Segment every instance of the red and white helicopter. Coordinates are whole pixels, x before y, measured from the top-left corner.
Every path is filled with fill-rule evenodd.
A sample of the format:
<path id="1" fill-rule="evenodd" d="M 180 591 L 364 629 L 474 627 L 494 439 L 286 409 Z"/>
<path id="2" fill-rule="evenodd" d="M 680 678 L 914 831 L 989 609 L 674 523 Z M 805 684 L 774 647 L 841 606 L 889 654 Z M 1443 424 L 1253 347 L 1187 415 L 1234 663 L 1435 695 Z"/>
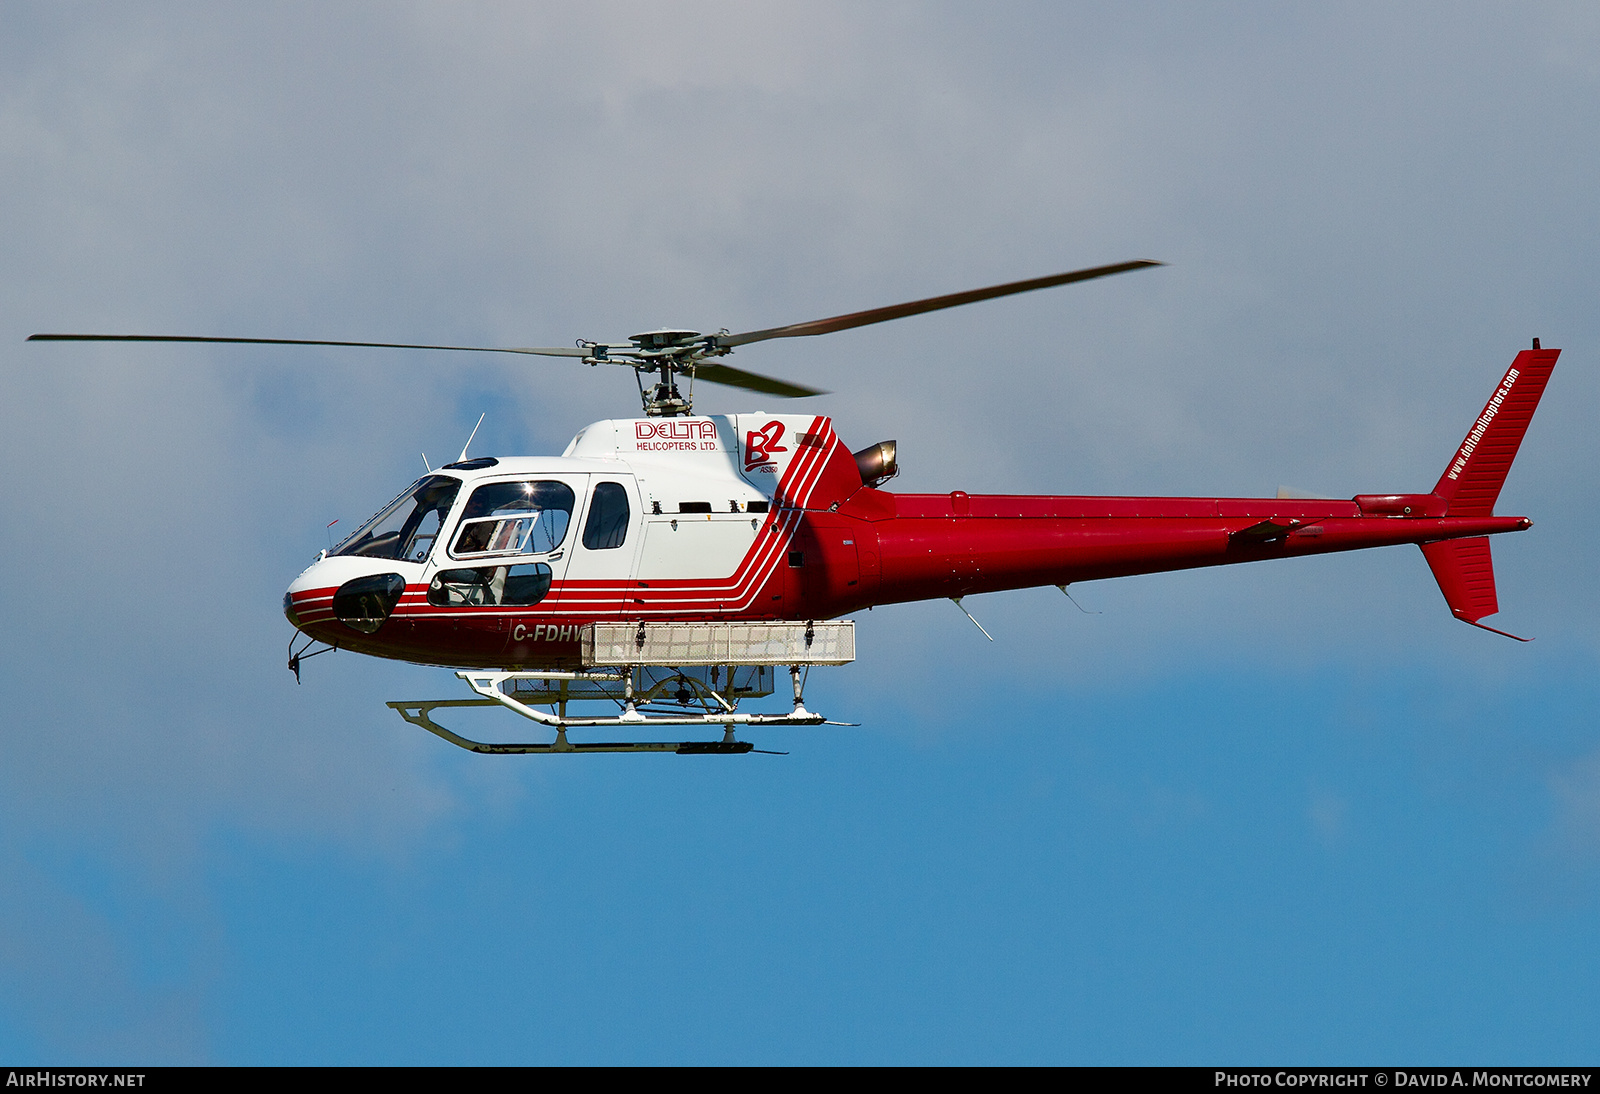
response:
<path id="1" fill-rule="evenodd" d="M 732 368 L 719 361 L 737 347 L 758 341 L 816 335 L 1161 264 L 1136 260 L 739 335 L 656 329 L 617 343 L 580 342 L 575 348 L 496 348 L 240 338 L 38 334 L 30 340 L 208 342 L 455 350 L 567 357 L 631 367 L 638 377 L 644 416 L 598 422 L 582 429 L 559 457 L 464 458 L 431 471 L 296 578 L 284 596 L 283 611 L 306 641 L 289 659 L 296 675 L 312 644 L 455 669 L 477 698 L 390 703 L 406 720 L 480 754 L 629 751 L 744 753 L 754 746 L 735 737 L 740 727 L 825 724 L 802 700 L 809 667 L 849 663 L 855 656 L 854 624 L 838 618 L 870 606 L 981 593 L 1137 574 L 1410 543 L 1419 544 L 1454 616 L 1476 626 L 1498 610 L 1488 535 L 1530 528 L 1528 518 L 1493 515 L 1496 499 L 1560 352 L 1538 347 L 1519 353 L 1430 493 L 1357 495 L 1349 500 L 907 494 L 881 488 L 897 471 L 894 440 L 852 452 L 826 416 L 756 413 L 696 417 L 691 392 L 696 379 L 790 399 L 824 392 Z M 498 744 L 471 741 L 433 721 L 435 709 L 501 706 L 553 730 L 553 742 Z M 721 740 L 569 742 L 567 731 L 620 726 L 634 731 L 685 726 L 724 730 Z M 793 707 L 777 714 L 742 711 L 745 701 L 772 694 L 776 668 L 790 671 Z"/>

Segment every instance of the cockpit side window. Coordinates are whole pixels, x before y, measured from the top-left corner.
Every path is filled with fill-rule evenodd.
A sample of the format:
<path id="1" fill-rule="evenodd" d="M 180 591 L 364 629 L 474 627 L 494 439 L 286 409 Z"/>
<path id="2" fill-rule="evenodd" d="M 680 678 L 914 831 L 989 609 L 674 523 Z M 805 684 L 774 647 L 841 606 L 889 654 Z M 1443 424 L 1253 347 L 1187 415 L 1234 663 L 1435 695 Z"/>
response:
<path id="1" fill-rule="evenodd" d="M 421 562 L 427 557 L 461 486 L 461 480 L 449 476 L 433 475 L 420 480 L 333 550 L 332 555 L 348 555 Z"/>
<path id="2" fill-rule="evenodd" d="M 625 540 L 631 513 L 627 492 L 622 484 L 614 482 L 600 482 L 595 486 L 582 538 L 583 547 L 590 550 L 621 548 Z"/>
<path id="3" fill-rule="evenodd" d="M 438 606 L 534 606 L 548 594 L 552 580 L 552 568 L 542 562 L 518 565 L 441 570 L 434 577 L 428 590 L 428 603 Z"/>
<path id="4" fill-rule="evenodd" d="M 486 484 L 474 490 L 464 509 L 451 553 L 458 558 L 497 555 L 543 554 L 553 551 L 563 542 L 575 503 L 575 495 L 570 487 L 558 481 L 517 481 Z"/>

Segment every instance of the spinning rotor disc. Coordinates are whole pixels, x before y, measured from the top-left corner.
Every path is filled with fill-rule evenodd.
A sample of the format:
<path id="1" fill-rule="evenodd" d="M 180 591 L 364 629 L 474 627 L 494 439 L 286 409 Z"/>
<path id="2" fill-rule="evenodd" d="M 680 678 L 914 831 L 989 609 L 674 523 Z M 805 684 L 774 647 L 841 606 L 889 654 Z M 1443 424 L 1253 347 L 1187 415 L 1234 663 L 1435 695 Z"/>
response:
<path id="1" fill-rule="evenodd" d="M 183 336 L 40 333 L 29 336 L 28 341 L 74 341 L 208 343 L 410 349 L 580 358 L 588 364 L 612 363 L 631 367 L 638 373 L 646 414 L 656 415 L 688 414 L 692 402 L 679 394 L 673 378 L 680 373 L 703 381 L 784 398 L 800 398 L 828 393 L 822 390 L 712 362 L 742 345 L 773 339 L 816 336 L 1039 289 L 1163 265 L 1158 261 L 1136 260 L 987 287 L 757 331 L 705 335 L 695 331 L 666 328 L 634 335 L 624 343 L 579 342 L 573 347 L 492 347 L 301 339 Z M 645 373 L 659 373 L 659 382 L 647 391 L 642 380 Z"/>

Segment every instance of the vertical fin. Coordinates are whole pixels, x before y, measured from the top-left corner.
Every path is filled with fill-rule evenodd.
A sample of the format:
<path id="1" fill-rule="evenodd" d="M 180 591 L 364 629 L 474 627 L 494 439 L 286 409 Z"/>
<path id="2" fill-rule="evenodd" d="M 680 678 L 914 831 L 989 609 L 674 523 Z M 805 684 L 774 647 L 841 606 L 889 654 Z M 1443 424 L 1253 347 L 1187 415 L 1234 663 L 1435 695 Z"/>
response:
<path id="1" fill-rule="evenodd" d="M 1530 641 L 1485 625 L 1480 620 L 1499 611 L 1489 541 L 1487 537 L 1472 538 L 1432 542 L 1421 545 L 1421 549 L 1452 612 L 1458 619 L 1486 630 L 1522 641 Z"/>
<path id="2" fill-rule="evenodd" d="M 1561 350 L 1534 349 L 1520 352 L 1490 398 L 1432 492 L 1447 501 L 1449 516 L 1491 516 L 1495 503 Z"/>

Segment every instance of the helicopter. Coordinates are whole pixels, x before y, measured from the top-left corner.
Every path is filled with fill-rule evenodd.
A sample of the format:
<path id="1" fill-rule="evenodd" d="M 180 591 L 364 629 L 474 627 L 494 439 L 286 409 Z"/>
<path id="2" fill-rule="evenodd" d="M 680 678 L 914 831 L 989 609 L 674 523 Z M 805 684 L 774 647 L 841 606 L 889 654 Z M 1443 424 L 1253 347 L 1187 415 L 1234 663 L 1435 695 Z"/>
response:
<path id="1" fill-rule="evenodd" d="M 28 340 L 226 343 L 510 353 L 629 367 L 637 376 L 642 416 L 599 421 L 580 430 L 559 457 L 458 457 L 411 484 L 343 541 L 318 555 L 283 594 L 283 612 L 295 629 L 288 662 L 298 681 L 303 659 L 336 649 L 454 669 L 475 697 L 388 703 L 407 721 L 473 753 L 494 754 L 630 752 L 741 754 L 759 750 L 737 732 L 759 727 L 841 725 L 805 708 L 803 689 L 811 668 L 848 664 L 857 656 L 852 611 L 946 597 L 960 607 L 968 595 L 1150 573 L 1413 543 L 1419 546 L 1454 617 L 1486 631 L 1526 641 L 1481 622 L 1499 611 L 1488 536 L 1531 528 L 1527 517 L 1494 515 L 1495 503 L 1560 352 L 1538 344 L 1518 353 L 1430 492 L 1327 498 L 1114 497 L 894 493 L 884 488 L 900 471 L 893 439 L 853 451 L 822 414 L 693 414 L 696 380 L 789 400 L 827 392 L 729 366 L 721 359 L 751 342 L 825 334 L 1025 292 L 1164 265 L 1138 259 L 741 334 L 658 328 L 615 343 L 581 340 L 572 347 L 487 347 L 203 336 L 35 334 Z M 436 710 L 466 707 L 502 707 L 555 733 L 551 742 L 492 743 L 469 739 L 434 720 Z M 655 733 L 680 727 L 723 730 L 721 739 L 570 741 L 567 732 L 615 728 Z M 776 692 L 779 669 L 789 672 L 792 708 L 764 714 L 740 707 Z"/>

